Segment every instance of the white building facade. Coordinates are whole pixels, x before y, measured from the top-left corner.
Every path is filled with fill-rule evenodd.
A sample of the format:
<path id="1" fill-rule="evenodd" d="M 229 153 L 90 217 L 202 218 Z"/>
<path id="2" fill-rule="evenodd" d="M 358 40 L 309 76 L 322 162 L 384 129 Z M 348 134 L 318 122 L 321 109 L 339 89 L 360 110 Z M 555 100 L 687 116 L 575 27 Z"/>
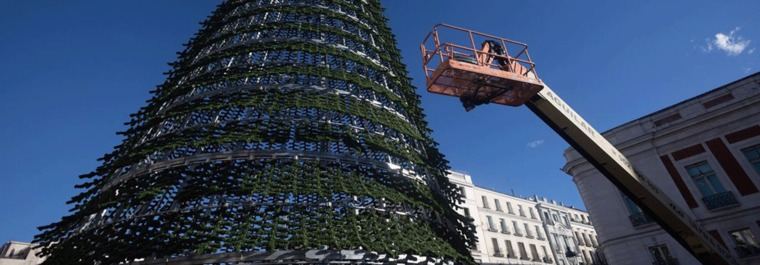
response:
<path id="1" fill-rule="evenodd" d="M 567 207 L 544 198 L 531 198 L 536 202 L 536 207 L 541 217 L 544 229 L 546 233 L 557 264 L 593 264 L 604 264 L 604 258 L 597 253 L 596 249 L 598 245 L 596 237 L 596 233 L 586 212 L 571 207 Z M 570 259 L 575 256 L 575 260 Z"/>
<path id="2" fill-rule="evenodd" d="M 44 260 L 44 258 L 40 258 L 36 256 L 37 251 L 33 247 L 35 246 L 29 243 L 13 241 L 10 241 L 0 246 L 0 265 L 36 265 L 42 263 Z"/>
<path id="3" fill-rule="evenodd" d="M 716 239 L 730 250 L 742 264 L 760 264 L 760 191 L 760 72 L 746 77 L 612 129 L 602 134 L 628 158 L 639 172 L 651 180 Z M 565 153 L 567 162 L 563 170 L 573 177 L 588 210 L 593 216 L 600 243 L 609 264 L 619 265 L 660 264 L 700 264 L 689 253 L 667 234 L 574 150 L 568 149 Z"/>
<path id="4" fill-rule="evenodd" d="M 534 264 L 585 265 L 594 264 L 591 259 L 587 260 L 579 255 L 572 260 L 565 257 L 568 248 L 574 253 L 581 253 L 577 242 L 572 231 L 579 224 L 570 221 L 571 212 L 577 215 L 582 214 L 588 220 L 588 214 L 579 210 L 563 206 L 555 202 L 533 198 L 522 198 L 501 193 L 475 186 L 470 176 L 466 174 L 452 171 L 449 175 L 451 182 L 458 185 L 464 197 L 464 203 L 460 204 L 459 212 L 474 219 L 478 241 L 477 247 L 472 250 L 473 256 L 478 263 L 489 264 Z M 567 223 L 552 222 L 542 216 L 542 212 L 553 213 L 563 213 L 567 218 Z M 555 226 L 563 226 L 562 237 L 557 237 L 556 231 L 551 228 Z M 590 223 L 582 228 L 587 232 L 590 228 L 589 235 L 596 235 Z M 547 227 L 547 222 L 553 224 Z"/>

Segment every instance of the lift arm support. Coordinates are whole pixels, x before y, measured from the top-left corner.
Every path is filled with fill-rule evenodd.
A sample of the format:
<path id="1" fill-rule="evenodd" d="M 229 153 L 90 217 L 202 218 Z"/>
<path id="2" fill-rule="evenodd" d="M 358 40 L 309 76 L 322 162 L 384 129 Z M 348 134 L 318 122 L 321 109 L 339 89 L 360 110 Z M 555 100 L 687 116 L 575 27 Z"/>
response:
<path id="1" fill-rule="evenodd" d="M 707 233 L 656 186 L 644 176 L 637 173 L 625 156 L 621 153 L 546 85 L 542 90 L 526 103 L 529 109 L 537 115 L 605 176 L 620 190 L 633 200 L 666 231 L 670 234 L 699 260 L 703 265 L 733 265 L 738 264 L 725 247 L 721 245 Z"/>

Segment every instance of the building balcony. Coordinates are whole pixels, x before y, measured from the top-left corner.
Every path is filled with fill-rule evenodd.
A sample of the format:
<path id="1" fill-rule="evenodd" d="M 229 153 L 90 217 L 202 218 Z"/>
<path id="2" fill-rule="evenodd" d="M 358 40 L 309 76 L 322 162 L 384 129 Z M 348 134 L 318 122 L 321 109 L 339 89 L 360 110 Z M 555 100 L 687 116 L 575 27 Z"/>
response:
<path id="1" fill-rule="evenodd" d="M 731 207 L 740 205 L 736 199 L 733 193 L 729 191 L 725 191 L 727 192 L 716 193 L 702 198 L 702 200 L 705 204 L 706 208 L 710 210 L 714 210 Z"/>
<path id="2" fill-rule="evenodd" d="M 735 249 L 737 253 L 738 257 L 743 258 L 756 256 L 760 256 L 760 248 L 753 246 L 737 246 Z"/>
<path id="3" fill-rule="evenodd" d="M 634 227 L 637 227 L 652 223 L 653 223 L 653 220 L 645 214 L 642 212 L 641 212 L 629 215 L 629 219 Z"/>
<path id="4" fill-rule="evenodd" d="M 680 264 L 676 258 L 672 257 L 667 257 L 666 260 L 658 260 L 651 263 L 654 265 L 680 265 Z"/>

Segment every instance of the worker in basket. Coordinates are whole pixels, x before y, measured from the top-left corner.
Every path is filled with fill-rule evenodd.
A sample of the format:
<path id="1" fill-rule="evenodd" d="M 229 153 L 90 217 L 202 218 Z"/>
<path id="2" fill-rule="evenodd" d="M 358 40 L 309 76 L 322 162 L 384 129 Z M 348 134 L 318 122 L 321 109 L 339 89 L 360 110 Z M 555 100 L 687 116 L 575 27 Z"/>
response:
<path id="1" fill-rule="evenodd" d="M 509 58 L 503 46 L 497 42 L 492 40 L 487 40 L 482 43 L 482 47 L 480 51 L 476 53 L 476 59 L 470 57 L 462 56 L 462 58 L 455 56 L 454 58 L 459 61 L 480 65 L 490 66 L 494 59 L 498 62 L 502 69 L 509 71 L 510 67 Z M 477 87 L 479 88 L 466 94 L 461 95 L 460 99 L 466 111 L 470 111 L 479 105 L 488 103 L 493 98 L 507 91 L 506 90 L 493 94 L 480 95 L 479 91 L 481 87 Z"/>
<path id="2" fill-rule="evenodd" d="M 455 53 L 453 57 L 457 61 L 469 63 L 479 65 L 490 65 L 494 58 L 496 58 L 497 62 L 507 71 L 509 66 L 508 56 L 505 51 L 504 47 L 497 42 L 492 40 L 485 40 L 481 45 L 481 50 L 477 52 L 475 57 L 470 56 L 463 54 Z M 499 55 L 504 57 L 494 57 L 493 54 Z"/>

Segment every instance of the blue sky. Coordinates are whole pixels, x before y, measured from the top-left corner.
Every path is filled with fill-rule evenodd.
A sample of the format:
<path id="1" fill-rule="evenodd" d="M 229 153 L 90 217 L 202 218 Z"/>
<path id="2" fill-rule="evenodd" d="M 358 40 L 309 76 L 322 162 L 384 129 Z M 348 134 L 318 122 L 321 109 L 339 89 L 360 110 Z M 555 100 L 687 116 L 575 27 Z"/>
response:
<path id="1" fill-rule="evenodd" d="M 604 130 L 760 70 L 760 21 L 758 1 L 462 1 L 393 1 L 384 1 L 386 12 L 411 76 L 423 97 L 423 105 L 437 141 L 454 168 L 471 173 L 477 184 L 497 190 L 525 195 L 539 194 L 578 206 L 583 205 L 570 178 L 559 170 L 564 162 L 562 154 L 567 145 L 524 107 L 482 106 L 467 114 L 455 98 L 424 94 L 418 47 L 420 41 L 435 23 L 444 22 L 506 37 L 528 43 L 542 79 L 547 83 L 599 130 Z M 58 220 L 70 208 L 63 203 L 78 192 L 72 187 L 79 182 L 77 176 L 98 167 L 97 159 L 121 141 L 115 132 L 125 129 L 123 122 L 149 98 L 148 91 L 162 82 L 167 65 L 199 26 L 198 22 L 211 12 L 217 1 L 156 0 L 114 1 L 22 1 L 0 0 L 0 205 L 0 240 L 31 240 L 38 226 Z"/>

